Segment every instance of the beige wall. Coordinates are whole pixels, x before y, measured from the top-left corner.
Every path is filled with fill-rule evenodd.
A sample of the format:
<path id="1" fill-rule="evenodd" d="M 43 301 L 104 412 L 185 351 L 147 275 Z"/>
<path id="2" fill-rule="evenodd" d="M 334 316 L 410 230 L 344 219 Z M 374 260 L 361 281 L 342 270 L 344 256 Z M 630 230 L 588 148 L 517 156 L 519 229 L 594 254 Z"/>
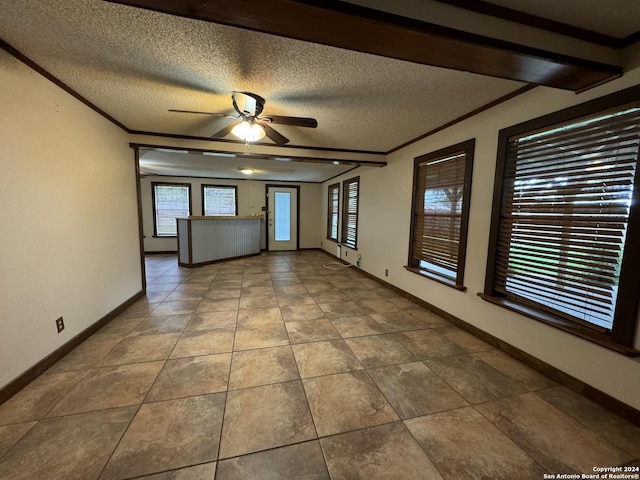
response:
<path id="1" fill-rule="evenodd" d="M 141 290 L 141 281 L 134 159 L 126 133 L 5 52 L 0 50 L 0 218 L 0 357 L 0 389 L 56 349 Z M 55 329 L 55 319 L 64 316 L 66 328 L 60 335 Z"/>
<path id="2" fill-rule="evenodd" d="M 559 330 L 484 301 L 477 296 L 484 288 L 498 133 L 500 129 L 598 97 L 640 83 L 640 69 L 626 74 L 623 78 L 579 95 L 572 93 L 540 87 L 394 153 L 388 157 L 388 166 L 380 169 L 360 169 L 323 185 L 322 229 L 323 248 L 335 255 L 335 243 L 325 239 L 327 184 L 343 180 L 356 174 L 360 174 L 360 197 L 358 253 L 362 255 L 361 265 L 363 269 L 536 357 L 640 410 L 640 362 L 596 345 Z M 407 263 L 410 222 L 413 161 L 415 157 L 470 139 L 476 139 L 465 277 L 466 292 L 461 292 L 407 271 L 403 268 Z M 355 263 L 355 253 L 342 247 L 342 259 Z M 384 277 L 385 268 L 389 270 L 389 278 Z"/>
<path id="3" fill-rule="evenodd" d="M 262 208 L 265 204 L 265 185 L 270 184 L 293 186 L 300 185 L 300 243 L 299 248 L 316 248 L 320 247 L 319 237 L 320 233 L 321 200 L 322 188 L 320 184 L 310 183 L 293 183 L 269 182 L 249 180 L 232 180 L 209 178 L 194 178 L 155 176 L 151 176 L 140 179 L 142 200 L 145 252 L 164 251 L 177 251 L 176 238 L 154 238 L 151 182 L 170 182 L 191 184 L 192 215 L 202 215 L 201 184 L 228 185 L 237 185 L 238 215 L 243 216 L 248 216 L 252 215 L 263 216 Z M 266 246 L 263 229 L 262 249 Z"/>

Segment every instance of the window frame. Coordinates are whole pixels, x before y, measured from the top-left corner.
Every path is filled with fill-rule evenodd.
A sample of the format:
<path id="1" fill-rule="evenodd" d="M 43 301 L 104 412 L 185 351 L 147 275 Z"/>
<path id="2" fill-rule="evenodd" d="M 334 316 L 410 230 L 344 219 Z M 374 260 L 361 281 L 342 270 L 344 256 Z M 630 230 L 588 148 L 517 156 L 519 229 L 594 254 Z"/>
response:
<path id="1" fill-rule="evenodd" d="M 472 181 L 475 142 L 475 138 L 414 158 L 414 162 L 409 245 L 407 265 L 407 270 L 464 292 L 467 288 L 463 285 L 467 243 Z M 417 229 L 416 220 L 419 213 L 415 210 L 419 207 L 418 196 L 418 191 L 420 180 L 420 163 L 446 158 L 461 153 L 465 154 L 465 159 L 459 240 L 456 274 L 455 279 L 420 267 L 417 257 L 413 255 Z M 421 196 L 424 197 L 424 190 Z"/>
<path id="2" fill-rule="evenodd" d="M 358 227 L 359 217 L 360 179 L 360 175 L 352 178 L 342 181 L 342 204 L 341 227 L 341 236 L 340 243 L 345 246 L 352 249 L 357 250 Z M 348 219 L 349 215 L 349 207 L 350 203 L 349 198 L 349 186 L 355 183 L 357 186 L 356 190 L 357 194 L 355 198 L 355 218 L 354 235 L 355 239 L 353 243 L 351 243 L 347 240 L 349 227 L 349 223 Z"/>
<path id="3" fill-rule="evenodd" d="M 156 205 L 156 186 L 177 186 L 186 187 L 188 192 L 189 216 L 193 215 L 192 214 L 192 208 L 191 183 L 166 182 L 151 182 L 152 199 L 153 221 L 154 231 L 153 238 L 177 238 L 177 231 L 175 235 L 170 235 L 158 234 L 158 225 L 157 221 L 158 219 Z"/>
<path id="4" fill-rule="evenodd" d="M 338 242 L 338 235 L 340 231 L 339 227 L 340 219 L 340 183 L 334 183 L 336 184 L 329 185 L 327 190 L 328 194 L 327 211 L 327 225 L 326 238 L 333 241 Z M 333 192 L 337 192 L 337 206 L 334 212 L 333 208 Z M 331 235 L 333 224 L 333 218 L 335 214 L 335 230 L 336 232 L 335 237 Z"/>
<path id="5" fill-rule="evenodd" d="M 640 354 L 634 347 L 636 330 L 638 326 L 638 311 L 640 295 L 640 250 L 632 246 L 640 243 L 640 161 L 636 160 L 637 166 L 627 226 L 627 231 L 620 271 L 618 293 L 612 328 L 608 331 L 602 327 L 588 326 L 510 298 L 495 290 L 496 280 L 496 266 L 505 172 L 507 165 L 508 138 L 540 130 L 545 130 L 555 125 L 602 113 L 637 102 L 640 97 L 640 86 L 636 86 L 572 107 L 534 119 L 500 130 L 499 135 L 489 243 L 484 292 L 477 294 L 483 299 L 608 348 L 630 356 L 635 356 Z"/>
<path id="6" fill-rule="evenodd" d="M 208 188 L 214 188 L 225 189 L 234 191 L 234 215 L 217 215 L 220 216 L 238 216 L 238 197 L 237 193 L 238 188 L 237 185 L 229 185 L 207 184 L 201 184 L 201 198 L 202 216 L 217 216 L 215 215 L 207 215 L 205 207 L 205 190 Z"/>

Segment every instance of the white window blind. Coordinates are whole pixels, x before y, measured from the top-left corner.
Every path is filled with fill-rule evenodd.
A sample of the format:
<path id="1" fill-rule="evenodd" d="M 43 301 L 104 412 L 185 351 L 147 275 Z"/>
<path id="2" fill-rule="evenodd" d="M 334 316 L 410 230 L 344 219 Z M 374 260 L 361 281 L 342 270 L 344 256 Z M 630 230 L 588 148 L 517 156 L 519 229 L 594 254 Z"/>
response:
<path id="1" fill-rule="evenodd" d="M 328 197 L 327 230 L 327 238 L 337 241 L 338 239 L 338 229 L 339 207 L 339 184 L 335 184 L 328 187 Z"/>
<path id="2" fill-rule="evenodd" d="M 181 217 L 188 217 L 190 214 L 190 184 L 163 184 L 153 183 L 155 234 L 157 236 L 177 236 L 177 225 L 176 218 Z"/>
<path id="3" fill-rule="evenodd" d="M 234 186 L 226 186 L 202 185 L 203 209 L 203 214 L 206 216 L 233 216 L 237 215 L 237 198 L 236 200 L 237 188 Z"/>
<path id="4" fill-rule="evenodd" d="M 342 222 L 341 243 L 352 248 L 357 248 L 357 235 L 358 215 L 359 193 L 359 176 L 343 182 L 343 201 Z"/>

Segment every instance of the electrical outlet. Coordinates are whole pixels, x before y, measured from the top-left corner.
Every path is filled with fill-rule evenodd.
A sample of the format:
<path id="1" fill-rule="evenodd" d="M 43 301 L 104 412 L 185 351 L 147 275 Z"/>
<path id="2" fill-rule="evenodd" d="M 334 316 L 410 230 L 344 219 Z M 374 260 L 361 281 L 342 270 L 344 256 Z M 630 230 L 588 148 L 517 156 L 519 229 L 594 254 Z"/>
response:
<path id="1" fill-rule="evenodd" d="M 321 241 L 321 246 L 323 246 L 323 241 Z"/>
<path id="2" fill-rule="evenodd" d="M 388 277 L 388 269 L 385 269 L 385 277 Z"/>
<path id="3" fill-rule="evenodd" d="M 348 251 L 346 249 L 345 251 L 345 257 L 349 256 L 348 255 Z"/>
<path id="4" fill-rule="evenodd" d="M 64 327 L 64 322 L 63 317 L 59 317 L 56 321 L 57 332 L 60 333 L 64 330 L 65 326 Z"/>

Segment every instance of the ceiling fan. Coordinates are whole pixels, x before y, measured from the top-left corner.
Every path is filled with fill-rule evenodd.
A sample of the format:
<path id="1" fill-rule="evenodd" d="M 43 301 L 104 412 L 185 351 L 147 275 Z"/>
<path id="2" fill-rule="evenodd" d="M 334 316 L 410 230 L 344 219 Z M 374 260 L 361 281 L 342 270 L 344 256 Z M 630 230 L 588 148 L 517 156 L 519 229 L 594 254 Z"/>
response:
<path id="1" fill-rule="evenodd" d="M 211 139 L 220 139 L 232 133 L 247 143 L 258 140 L 266 135 L 270 139 L 278 145 L 283 145 L 289 142 L 287 138 L 272 128 L 270 124 L 275 124 L 313 128 L 317 127 L 317 122 L 314 118 L 271 115 L 261 116 L 265 103 L 265 99 L 254 93 L 233 91 L 232 96 L 232 104 L 238 115 L 231 115 L 219 113 L 169 109 L 169 112 L 190 113 L 219 116 L 220 117 L 238 119 L 212 135 Z"/>

